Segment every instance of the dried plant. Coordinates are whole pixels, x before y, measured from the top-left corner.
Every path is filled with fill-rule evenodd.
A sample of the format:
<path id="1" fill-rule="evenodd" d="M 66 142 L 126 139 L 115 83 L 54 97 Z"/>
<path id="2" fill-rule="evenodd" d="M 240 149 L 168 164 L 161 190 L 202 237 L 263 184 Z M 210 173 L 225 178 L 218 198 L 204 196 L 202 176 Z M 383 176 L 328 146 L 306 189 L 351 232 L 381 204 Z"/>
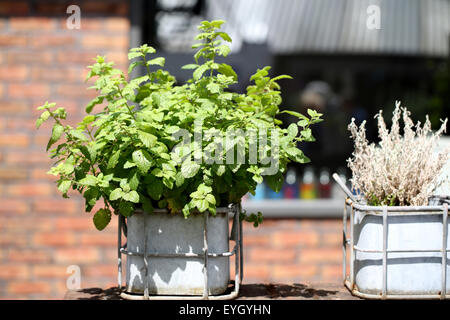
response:
<path id="1" fill-rule="evenodd" d="M 442 124 L 438 131 L 433 133 L 428 115 L 422 128 L 420 122 L 414 124 L 410 117 L 410 112 L 405 108 L 400 107 L 400 102 L 396 100 L 396 105 L 393 115 L 391 129 L 387 129 L 381 110 L 376 116 L 378 123 L 378 133 L 380 141 L 378 145 L 373 143 L 369 144 L 366 138 L 365 121 L 358 128 L 353 118 L 348 128 L 354 141 L 355 147 L 352 158 L 348 159 L 348 165 L 352 172 L 352 187 L 371 205 L 427 205 L 429 197 L 433 191 L 442 181 L 439 181 L 439 176 L 449 157 L 449 148 L 437 155 L 433 152 L 442 133 L 446 131 L 447 118 Z M 400 125 L 400 118 L 403 119 L 404 127 L 402 136 Z"/>

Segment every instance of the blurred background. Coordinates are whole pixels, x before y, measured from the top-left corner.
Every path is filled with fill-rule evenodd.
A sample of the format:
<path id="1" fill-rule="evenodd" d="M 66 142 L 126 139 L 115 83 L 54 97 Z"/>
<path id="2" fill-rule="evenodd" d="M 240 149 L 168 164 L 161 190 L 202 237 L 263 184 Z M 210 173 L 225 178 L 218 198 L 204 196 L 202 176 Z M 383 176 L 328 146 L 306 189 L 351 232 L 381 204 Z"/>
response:
<path id="1" fill-rule="evenodd" d="M 65 200 L 58 194 L 52 176 L 45 175 L 51 164 L 45 152 L 50 126 L 35 131 L 36 107 L 48 100 L 67 108 L 71 124 L 81 120 L 85 105 L 94 96 L 84 81 L 88 66 L 96 55 L 105 55 L 121 69 L 127 70 L 127 49 L 146 43 L 156 48 L 158 55 L 166 57 L 166 67 L 182 84 L 191 74 L 179 67 L 193 61 L 191 45 L 200 21 L 218 19 L 227 20 L 223 28 L 233 38 L 231 55 L 226 60 L 238 73 L 240 85 L 232 88 L 238 92 L 244 91 L 257 68 L 272 65 L 271 75 L 290 74 L 294 80 L 280 80 L 283 93 L 282 108 L 303 112 L 310 107 L 324 114 L 325 121 L 312 129 L 317 142 L 300 146 L 312 160 L 309 165 L 290 166 L 282 192 L 273 193 L 261 183 L 255 195 L 246 197 L 243 203 L 244 210 L 264 212 L 265 220 L 258 229 L 245 224 L 245 282 L 341 284 L 342 228 L 343 195 L 330 178 L 333 171 L 348 179 L 346 160 L 351 154 L 352 146 L 347 127 L 352 117 L 359 123 L 368 119 L 368 138 L 376 138 L 373 117 L 381 108 L 388 119 L 397 99 L 412 111 L 414 120 L 423 121 L 427 113 L 435 127 L 450 113 L 450 0 L 140 0 L 126 1 L 0 0 L 0 299 L 40 299 L 63 298 L 65 291 L 69 265 L 80 266 L 82 287 L 108 287 L 116 284 L 116 220 L 102 232 L 95 231 L 90 214 L 83 212 L 83 200 L 75 194 Z M 67 20 L 74 13 L 66 9 L 74 4 L 80 7 L 80 28 L 69 29 Z M 295 119 L 284 117 L 286 126 Z"/>

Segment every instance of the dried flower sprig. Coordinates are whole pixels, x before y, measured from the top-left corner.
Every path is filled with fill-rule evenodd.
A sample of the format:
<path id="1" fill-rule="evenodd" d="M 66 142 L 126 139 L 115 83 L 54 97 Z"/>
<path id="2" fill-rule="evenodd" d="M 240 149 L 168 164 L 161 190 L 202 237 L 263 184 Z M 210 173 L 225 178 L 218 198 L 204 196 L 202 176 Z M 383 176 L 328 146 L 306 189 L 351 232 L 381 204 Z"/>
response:
<path id="1" fill-rule="evenodd" d="M 400 102 L 396 101 L 390 130 L 386 127 L 381 110 L 375 117 L 378 122 L 378 133 L 380 141 L 377 145 L 373 143 L 369 144 L 365 133 L 365 120 L 358 128 L 353 118 L 348 128 L 354 141 L 354 148 L 353 157 L 348 160 L 348 165 L 352 172 L 351 186 L 365 198 L 370 205 L 426 205 L 433 191 L 439 184 L 439 175 L 449 158 L 449 148 L 436 155 L 434 151 L 440 137 L 446 130 L 447 118 L 443 121 L 439 130 L 433 133 L 428 116 L 422 127 L 420 122 L 414 124 L 410 117 L 410 112 L 405 108 L 400 107 Z M 401 117 L 404 124 L 402 136 L 400 125 Z"/>

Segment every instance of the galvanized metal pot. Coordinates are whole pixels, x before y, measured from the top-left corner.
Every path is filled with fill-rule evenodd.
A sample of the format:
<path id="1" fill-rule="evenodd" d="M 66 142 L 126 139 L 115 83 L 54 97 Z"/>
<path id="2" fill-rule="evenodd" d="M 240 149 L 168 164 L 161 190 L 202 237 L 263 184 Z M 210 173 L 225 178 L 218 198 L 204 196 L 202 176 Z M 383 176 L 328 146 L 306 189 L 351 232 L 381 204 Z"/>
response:
<path id="1" fill-rule="evenodd" d="M 369 214 L 365 211 L 355 209 L 353 222 L 354 266 L 354 288 L 362 293 L 376 295 L 382 298 L 384 290 L 386 295 L 410 295 L 423 296 L 434 295 L 438 297 L 442 294 L 443 284 L 443 254 L 448 255 L 446 251 L 442 252 L 443 242 L 443 237 L 445 242 L 444 249 L 450 247 L 450 240 L 443 233 L 448 227 L 448 221 L 444 227 L 442 213 L 430 214 L 422 211 L 406 214 L 391 215 L 387 217 L 386 228 L 386 243 L 384 248 L 383 213 L 375 213 Z M 444 289 L 446 293 L 450 293 L 450 282 L 444 276 L 445 282 Z M 449 273 L 450 265 L 444 264 L 445 273 Z M 384 251 L 386 251 L 385 271 L 383 265 Z M 383 288 L 384 272 L 386 277 L 385 289 Z"/>
<path id="2" fill-rule="evenodd" d="M 204 229 L 208 232 L 207 249 L 210 252 L 224 253 L 229 251 L 229 223 L 227 210 L 218 210 L 216 216 L 209 215 L 205 222 L 205 214 L 193 214 L 186 220 L 182 214 L 170 214 L 163 212 L 148 214 L 137 212 L 127 219 L 127 251 L 142 255 L 131 255 L 127 256 L 126 273 L 126 292 L 131 293 L 144 294 L 144 288 L 148 287 L 148 294 L 165 295 L 202 295 L 205 289 L 204 272 L 205 262 L 203 258 L 205 250 Z M 208 257 L 207 266 L 207 282 L 208 294 L 217 295 L 225 292 L 229 283 L 230 272 L 228 256 Z M 146 252 L 148 259 L 143 259 Z"/>
<path id="3" fill-rule="evenodd" d="M 363 203 L 353 195 L 340 178 L 335 173 L 333 177 L 342 188 L 347 196 L 345 203 L 343 218 L 343 277 L 345 286 L 355 295 L 363 298 L 376 299 L 445 299 L 450 297 L 450 284 L 447 276 L 450 270 L 448 263 L 448 257 L 450 241 L 448 235 L 448 203 L 444 201 L 432 201 L 426 206 L 370 206 Z M 348 218 L 350 218 L 349 224 L 350 230 L 348 230 Z M 349 270 L 346 269 L 349 262 Z"/>

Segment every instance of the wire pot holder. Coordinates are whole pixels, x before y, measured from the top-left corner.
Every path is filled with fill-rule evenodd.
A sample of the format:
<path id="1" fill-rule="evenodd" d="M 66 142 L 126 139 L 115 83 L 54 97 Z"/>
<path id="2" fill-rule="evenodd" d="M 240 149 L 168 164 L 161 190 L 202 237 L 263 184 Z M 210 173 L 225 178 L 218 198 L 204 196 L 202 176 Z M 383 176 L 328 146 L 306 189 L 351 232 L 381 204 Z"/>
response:
<path id="1" fill-rule="evenodd" d="M 208 224 L 209 212 L 204 212 L 203 235 L 203 252 L 193 253 L 178 253 L 148 252 L 144 246 L 144 252 L 147 254 L 136 252 L 132 252 L 127 249 L 127 242 L 122 246 L 122 233 L 127 238 L 127 224 L 124 216 L 118 215 L 118 288 L 122 290 L 122 255 L 143 257 L 145 270 L 144 294 L 131 294 L 125 291 L 121 292 L 121 297 L 130 300 L 225 300 L 234 299 L 238 296 L 241 283 L 243 279 L 243 253 L 242 255 L 243 244 L 242 221 L 240 220 L 241 204 L 231 204 L 227 207 L 217 208 L 217 213 L 226 212 L 233 213 L 233 222 L 229 239 L 235 242 L 233 250 L 225 252 L 208 252 Z M 170 295 L 149 295 L 148 282 L 148 258 L 163 257 L 167 258 L 174 257 L 186 257 L 199 259 L 203 259 L 203 271 L 204 287 L 202 295 L 192 295 L 186 296 L 178 295 L 174 296 Z M 226 294 L 218 295 L 209 295 L 208 284 L 208 257 L 230 257 L 235 255 L 235 267 L 234 284 L 231 292 Z M 166 213 L 166 209 L 155 209 L 155 213 Z"/>
<path id="2" fill-rule="evenodd" d="M 370 206 L 360 203 L 342 181 L 336 173 L 333 177 L 347 195 L 344 208 L 343 217 L 343 278 L 344 284 L 353 295 L 363 298 L 370 299 L 449 299 L 450 295 L 446 293 L 447 273 L 447 254 L 450 250 L 447 247 L 447 243 L 448 227 L 447 223 L 448 217 L 448 198 L 444 197 L 438 197 L 441 199 L 433 199 L 433 205 L 423 206 Z M 387 259 L 388 253 L 428 253 L 430 252 L 441 252 L 441 261 L 442 271 L 440 292 L 435 294 L 392 294 L 387 291 Z M 388 250 L 387 235 L 388 218 L 391 216 L 408 215 L 418 215 L 442 215 L 442 223 L 443 227 L 442 238 L 442 245 L 441 249 L 392 250 Z M 360 292 L 355 284 L 355 274 L 354 265 L 356 252 L 382 253 L 382 290 L 380 295 Z M 382 216 L 383 220 L 382 230 L 383 236 L 383 245 L 382 250 L 367 249 L 358 247 L 354 242 L 355 235 L 354 233 L 355 209 L 362 212 L 367 215 Z M 347 237 L 347 232 L 348 208 L 350 208 L 350 238 Z M 347 259 L 347 250 L 348 246 L 350 250 L 350 258 L 349 275 L 346 267 Z"/>

